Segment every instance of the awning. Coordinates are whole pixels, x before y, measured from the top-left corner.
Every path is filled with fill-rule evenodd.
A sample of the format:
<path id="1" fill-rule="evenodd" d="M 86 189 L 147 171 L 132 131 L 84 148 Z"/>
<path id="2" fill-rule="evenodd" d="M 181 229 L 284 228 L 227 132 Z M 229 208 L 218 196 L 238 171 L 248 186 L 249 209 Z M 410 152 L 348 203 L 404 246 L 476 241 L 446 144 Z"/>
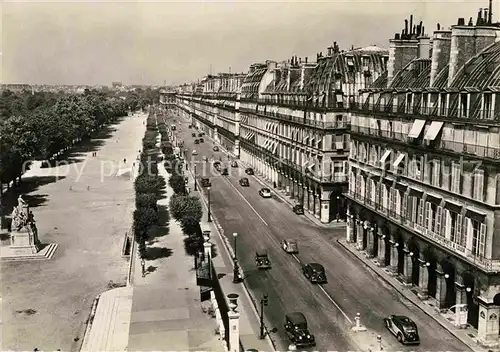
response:
<path id="1" fill-rule="evenodd" d="M 433 141 L 442 129 L 444 122 L 434 121 L 433 121 L 430 126 L 425 136 L 424 137 L 425 140 Z"/>
<path id="2" fill-rule="evenodd" d="M 336 141 L 335 144 L 336 150 L 342 150 L 344 149 L 343 142 L 339 141 Z"/>
<path id="3" fill-rule="evenodd" d="M 394 163 L 394 168 L 398 168 L 399 165 L 402 161 L 404 159 L 405 155 L 404 153 L 399 153 L 399 154 L 397 158 Z"/>
<path id="4" fill-rule="evenodd" d="M 385 163 L 386 159 L 388 158 L 391 152 L 391 150 L 386 150 L 383 155 L 381 159 L 380 160 L 381 163 Z"/>
<path id="5" fill-rule="evenodd" d="M 410 131 L 408 135 L 408 137 L 413 138 L 418 138 L 422 131 L 426 122 L 425 120 L 415 120 Z"/>

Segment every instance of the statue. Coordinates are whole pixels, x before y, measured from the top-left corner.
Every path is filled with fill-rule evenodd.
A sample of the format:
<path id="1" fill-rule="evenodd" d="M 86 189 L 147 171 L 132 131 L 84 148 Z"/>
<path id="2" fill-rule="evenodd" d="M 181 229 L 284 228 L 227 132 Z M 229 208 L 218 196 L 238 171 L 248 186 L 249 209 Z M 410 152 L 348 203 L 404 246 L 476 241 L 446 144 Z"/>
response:
<path id="1" fill-rule="evenodd" d="M 28 206 L 25 200 L 24 200 L 21 195 L 18 198 L 18 206 L 13 209 L 12 216 L 12 228 L 16 231 L 18 231 L 32 222 L 34 223 L 34 218 L 29 218 Z"/>

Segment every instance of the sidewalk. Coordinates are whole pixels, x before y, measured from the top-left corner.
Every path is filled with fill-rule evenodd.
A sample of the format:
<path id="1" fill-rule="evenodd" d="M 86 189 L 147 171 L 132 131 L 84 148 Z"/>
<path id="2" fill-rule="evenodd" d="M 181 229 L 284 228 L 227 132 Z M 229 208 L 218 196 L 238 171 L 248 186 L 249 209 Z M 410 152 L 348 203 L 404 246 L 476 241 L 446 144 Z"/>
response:
<path id="1" fill-rule="evenodd" d="M 403 286 L 401 282 L 384 270 L 376 265 L 374 262 L 366 257 L 363 251 L 359 251 L 356 249 L 354 244 L 347 243 L 345 239 L 342 239 L 337 242 L 362 262 L 382 279 L 394 288 L 403 296 L 446 329 L 459 340 L 476 352 L 486 352 L 493 349 L 483 347 L 476 342 L 477 331 L 471 328 L 463 329 L 458 329 L 449 321 L 439 313 L 437 309 L 426 301 L 421 300 L 408 288 Z"/>
<path id="2" fill-rule="evenodd" d="M 266 180 L 264 176 L 260 174 L 258 176 L 257 174 L 253 176 L 260 184 L 267 188 L 271 190 L 282 200 L 291 208 L 296 204 L 292 199 L 285 195 L 285 189 L 274 189 L 274 185 L 270 181 Z M 333 221 L 326 224 L 321 222 L 310 210 L 304 209 L 304 215 L 306 218 L 317 226 L 324 228 L 342 228 L 346 226 L 346 222 L 344 221 L 335 222 Z M 233 153 L 225 148 L 218 142 L 219 149 L 227 155 L 238 160 L 240 167 L 248 168 L 253 166 L 247 164 L 240 159 Z M 214 140 L 208 135 L 205 136 L 213 142 L 218 143 Z"/>
<path id="3" fill-rule="evenodd" d="M 136 255 L 134 273 L 134 292 L 128 342 L 128 351 L 135 351 L 174 350 L 181 351 L 223 351 L 223 344 L 215 334 L 216 324 L 215 320 L 202 311 L 200 299 L 200 289 L 196 283 L 196 272 L 194 268 L 194 258 L 185 253 L 184 244 L 184 235 L 178 223 L 172 219 L 169 223 L 168 230 L 162 230 L 148 246 L 148 259 L 146 263 L 146 274 L 143 278 L 140 260 Z M 167 186 L 165 198 L 158 201 L 158 206 L 167 206 L 169 198 L 173 195 L 172 189 Z M 169 175 L 165 170 L 163 163 L 159 163 L 159 174 L 164 177 L 168 184 Z"/>
<path id="4" fill-rule="evenodd" d="M 204 212 L 202 220 L 202 226 L 210 226 L 212 234 L 211 242 L 215 244 L 217 249 L 217 255 L 212 259 L 217 273 L 220 278 L 219 281 L 224 294 L 235 293 L 239 295 L 239 305 L 238 310 L 240 314 L 239 325 L 240 323 L 240 343 L 243 350 L 271 351 L 278 350 L 287 350 L 287 346 L 273 346 L 273 341 L 268 337 L 263 340 L 259 339 L 259 317 L 254 300 L 243 283 L 237 284 L 232 283 L 233 273 L 232 250 L 229 245 L 222 229 L 215 218 L 212 216 L 213 222 L 207 223 L 207 203 L 202 191 L 192 191 L 190 194 L 199 196 L 204 206 Z M 189 186 L 191 190 L 194 190 L 194 180 L 190 169 L 188 173 Z"/>

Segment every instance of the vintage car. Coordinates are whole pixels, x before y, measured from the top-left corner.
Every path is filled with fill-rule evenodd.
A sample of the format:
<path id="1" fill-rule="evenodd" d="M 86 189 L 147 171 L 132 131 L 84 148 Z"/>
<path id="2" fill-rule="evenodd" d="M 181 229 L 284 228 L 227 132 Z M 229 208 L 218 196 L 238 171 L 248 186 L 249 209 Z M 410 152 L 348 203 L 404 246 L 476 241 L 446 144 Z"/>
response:
<path id="1" fill-rule="evenodd" d="M 192 127 L 192 125 L 188 125 L 188 128 L 191 129 Z"/>
<path id="2" fill-rule="evenodd" d="M 198 155 L 198 152 L 196 150 L 192 150 L 192 155 Z"/>
<path id="3" fill-rule="evenodd" d="M 221 174 L 225 176 L 229 175 L 229 172 L 227 167 L 223 167 L 221 171 Z"/>
<path id="4" fill-rule="evenodd" d="M 230 166 L 234 168 L 238 167 L 238 163 L 237 162 L 233 160 L 232 162 L 231 160 Z"/>
<path id="5" fill-rule="evenodd" d="M 219 147 L 218 146 L 214 146 L 213 149 L 213 151 L 218 152 L 219 151 Z"/>
<path id="6" fill-rule="evenodd" d="M 221 162 L 219 161 L 214 161 L 213 163 L 213 167 L 218 171 L 220 171 L 221 167 Z"/>
<path id="7" fill-rule="evenodd" d="M 315 346 L 316 344 L 314 335 L 309 332 L 307 325 L 307 321 L 305 317 L 302 313 L 298 312 L 293 312 L 285 315 L 285 323 L 284 328 L 286 333 L 290 340 L 294 345 L 298 347 L 302 347 Z"/>
<path id="8" fill-rule="evenodd" d="M 255 256 L 255 260 L 257 268 L 260 269 L 269 269 L 271 268 L 271 264 L 269 259 L 268 256 L 267 252 L 263 251 L 259 251 L 261 252 L 256 252 Z"/>
<path id="9" fill-rule="evenodd" d="M 204 138 L 199 138 L 199 142 L 202 143 L 204 142 Z"/>
<path id="10" fill-rule="evenodd" d="M 244 177 L 239 180 L 239 184 L 243 187 L 249 187 L 249 182 L 248 178 Z"/>
<path id="11" fill-rule="evenodd" d="M 196 137 L 196 133 L 192 133 L 191 135 L 192 137 Z"/>
<path id="12" fill-rule="evenodd" d="M 418 344 L 420 343 L 418 331 L 416 324 L 409 318 L 405 316 L 396 315 L 392 315 L 384 319 L 384 323 L 386 327 L 397 339 L 400 343 L 405 344 Z"/>
<path id="13" fill-rule="evenodd" d="M 286 239 L 281 242 L 282 249 L 287 253 L 292 254 L 296 254 L 299 252 L 298 249 L 298 244 L 296 240 Z"/>
<path id="14" fill-rule="evenodd" d="M 307 263 L 309 264 L 302 265 L 302 271 L 304 275 L 310 282 L 315 283 L 327 283 L 327 280 L 325 271 L 324 267 L 320 264 L 316 263 Z"/>
<path id="15" fill-rule="evenodd" d="M 199 144 L 199 142 L 200 144 L 199 139 L 195 139 L 194 142 L 194 144 Z"/>
<path id="16" fill-rule="evenodd" d="M 205 134 L 202 132 L 198 134 L 198 137 L 201 137 Z"/>
<path id="17" fill-rule="evenodd" d="M 254 175 L 254 171 L 253 168 L 246 168 L 245 171 L 246 174 L 249 175 Z"/>
<path id="18" fill-rule="evenodd" d="M 303 215 L 304 213 L 304 209 L 302 204 L 295 204 L 292 208 L 293 212 L 298 215 Z"/>
<path id="19" fill-rule="evenodd" d="M 200 182 L 202 187 L 211 187 L 211 183 L 209 179 L 210 178 L 201 178 L 201 181 Z"/>
<path id="20" fill-rule="evenodd" d="M 264 198 L 270 198 L 272 197 L 271 192 L 269 188 L 263 188 L 259 190 L 259 195 Z"/>

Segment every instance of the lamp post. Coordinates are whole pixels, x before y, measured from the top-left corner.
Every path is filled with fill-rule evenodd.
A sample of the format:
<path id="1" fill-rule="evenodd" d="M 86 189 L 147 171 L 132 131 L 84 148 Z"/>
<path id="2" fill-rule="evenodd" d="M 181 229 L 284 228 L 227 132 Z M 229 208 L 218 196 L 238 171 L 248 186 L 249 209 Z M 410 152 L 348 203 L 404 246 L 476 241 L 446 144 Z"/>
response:
<path id="1" fill-rule="evenodd" d="M 264 306 L 267 306 L 268 304 L 268 296 L 266 295 L 264 295 L 260 302 L 260 309 L 260 333 L 259 337 L 260 339 L 264 339 L 265 338 L 265 334 L 264 315 Z"/>
<path id="2" fill-rule="evenodd" d="M 233 243 L 234 255 L 233 260 L 234 264 L 233 269 L 233 283 L 239 283 L 241 280 L 239 272 L 239 268 L 236 249 L 237 238 L 238 234 L 236 232 L 234 233 L 233 234 Z"/>
<path id="3" fill-rule="evenodd" d="M 208 199 L 208 217 L 207 221 L 210 222 L 212 222 L 211 215 L 211 200 L 210 195 L 211 187 L 207 187 Z"/>
<path id="4" fill-rule="evenodd" d="M 198 190 L 197 185 L 196 170 L 196 164 L 194 164 L 194 176 L 193 174 L 194 180 L 194 190 L 196 191 Z"/>
<path id="5" fill-rule="evenodd" d="M 340 205 L 340 203 L 339 205 L 340 199 L 340 198 L 338 195 L 336 198 L 336 211 L 337 209 L 336 216 L 336 220 L 338 223 L 339 219 Z"/>

